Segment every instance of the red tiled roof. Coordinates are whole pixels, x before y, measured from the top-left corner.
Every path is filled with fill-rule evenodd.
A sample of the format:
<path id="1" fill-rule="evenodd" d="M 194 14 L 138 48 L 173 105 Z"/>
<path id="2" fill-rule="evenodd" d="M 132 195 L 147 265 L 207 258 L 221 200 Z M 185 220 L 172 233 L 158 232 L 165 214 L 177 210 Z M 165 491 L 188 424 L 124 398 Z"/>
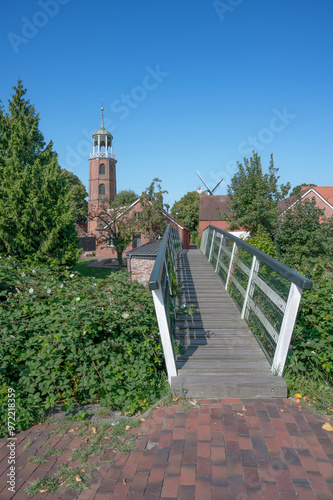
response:
<path id="1" fill-rule="evenodd" d="M 232 215 L 228 207 L 230 200 L 229 196 L 225 195 L 215 195 L 211 196 L 205 195 L 201 195 L 199 203 L 199 220 L 206 220 L 208 221 L 221 220 L 224 218 L 219 217 L 219 213 L 223 214 Z"/>
<path id="2" fill-rule="evenodd" d="M 317 193 L 325 200 L 331 205 L 333 205 L 333 187 L 322 187 L 306 186 L 302 186 L 300 194 L 303 198 L 308 192 L 313 191 L 313 194 Z M 297 201 L 298 197 L 297 195 L 293 195 L 279 202 L 279 206 L 282 212 L 286 210 L 290 206 Z"/>

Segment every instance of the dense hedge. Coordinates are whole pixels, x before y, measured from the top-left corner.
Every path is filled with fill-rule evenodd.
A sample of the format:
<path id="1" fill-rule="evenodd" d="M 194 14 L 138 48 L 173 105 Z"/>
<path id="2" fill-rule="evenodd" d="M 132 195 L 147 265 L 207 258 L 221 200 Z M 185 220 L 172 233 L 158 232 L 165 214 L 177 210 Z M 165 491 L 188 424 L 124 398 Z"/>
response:
<path id="1" fill-rule="evenodd" d="M 293 354 L 289 359 L 288 365 L 294 372 L 309 373 L 321 373 L 328 380 L 333 381 L 333 272 L 328 269 L 322 271 L 322 276 L 315 275 L 312 277 L 309 269 L 306 275 L 311 276 L 314 281 L 312 290 L 307 291 L 303 291 L 300 309 L 292 340 L 292 350 Z"/>
<path id="2" fill-rule="evenodd" d="M 126 272 L 115 273 L 103 281 L 81 276 L 67 269 L 50 269 L 46 267 L 26 268 L 7 258 L 0 259 L 0 382 L 1 394 L 0 403 L 2 413 L 7 414 L 7 395 L 9 386 L 16 390 L 16 429 L 20 430 L 39 418 L 46 408 L 61 404 L 70 409 L 76 403 L 84 404 L 97 402 L 112 408 L 132 412 L 146 408 L 163 393 L 165 386 L 164 362 L 151 293 L 136 282 L 129 281 Z"/>

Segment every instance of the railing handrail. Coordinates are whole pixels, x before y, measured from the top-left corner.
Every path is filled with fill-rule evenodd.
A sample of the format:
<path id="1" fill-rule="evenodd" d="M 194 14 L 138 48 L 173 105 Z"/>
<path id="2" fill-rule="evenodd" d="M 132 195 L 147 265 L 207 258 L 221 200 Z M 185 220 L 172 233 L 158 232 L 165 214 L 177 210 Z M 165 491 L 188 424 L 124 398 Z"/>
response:
<path id="1" fill-rule="evenodd" d="M 213 225 L 209 225 L 206 229 L 211 229 L 225 236 L 230 240 L 234 242 L 239 246 L 243 248 L 250 253 L 258 258 L 261 262 L 265 264 L 271 268 L 279 274 L 302 289 L 311 290 L 313 282 L 274 258 L 269 256 L 260 250 L 259 250 L 240 238 L 236 236 Z"/>
<path id="2" fill-rule="evenodd" d="M 155 290 L 159 289 L 159 285 L 161 281 L 161 277 L 163 269 L 163 264 L 165 259 L 165 255 L 167 248 L 167 242 L 171 228 L 170 223 L 166 229 L 162 239 L 161 245 L 158 252 L 156 259 L 149 281 L 148 285 L 150 290 Z"/>

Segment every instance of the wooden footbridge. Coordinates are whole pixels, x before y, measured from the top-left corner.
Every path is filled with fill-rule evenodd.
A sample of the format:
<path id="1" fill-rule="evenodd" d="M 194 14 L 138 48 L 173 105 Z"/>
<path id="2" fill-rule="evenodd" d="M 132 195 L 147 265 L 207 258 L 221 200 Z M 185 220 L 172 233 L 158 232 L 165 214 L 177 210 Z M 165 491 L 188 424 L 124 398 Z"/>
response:
<path id="1" fill-rule="evenodd" d="M 231 397 L 254 398 L 286 397 L 287 387 L 282 376 L 303 288 L 311 288 L 312 282 L 275 260 L 227 232 L 210 226 L 203 235 L 201 250 L 182 250 L 177 232 L 170 227 L 166 230 L 149 284 L 153 294 L 169 380 L 173 394 L 194 398 L 216 398 Z"/>

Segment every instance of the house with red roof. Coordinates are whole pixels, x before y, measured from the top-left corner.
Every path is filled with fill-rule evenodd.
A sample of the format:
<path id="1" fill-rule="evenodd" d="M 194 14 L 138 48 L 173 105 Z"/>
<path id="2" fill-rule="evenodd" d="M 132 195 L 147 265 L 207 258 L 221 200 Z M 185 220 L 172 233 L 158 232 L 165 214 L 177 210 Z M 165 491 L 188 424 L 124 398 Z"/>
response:
<path id="1" fill-rule="evenodd" d="M 301 201 L 303 201 L 315 199 L 316 205 L 319 209 L 324 209 L 324 215 L 328 218 L 333 216 L 333 187 L 303 186 L 302 185 L 299 195 L 294 195 L 287 198 L 279 202 L 279 206 L 281 210 L 282 214 L 287 210 L 292 209 L 293 206 Z"/>
<path id="2" fill-rule="evenodd" d="M 231 212 L 229 208 L 230 199 L 228 195 L 201 195 L 199 202 L 199 237 L 202 236 L 204 229 L 210 225 L 213 225 L 221 229 L 229 232 L 238 237 L 245 237 L 249 234 L 241 229 L 229 231 L 230 223 L 224 219 L 222 214 L 231 215 Z"/>

